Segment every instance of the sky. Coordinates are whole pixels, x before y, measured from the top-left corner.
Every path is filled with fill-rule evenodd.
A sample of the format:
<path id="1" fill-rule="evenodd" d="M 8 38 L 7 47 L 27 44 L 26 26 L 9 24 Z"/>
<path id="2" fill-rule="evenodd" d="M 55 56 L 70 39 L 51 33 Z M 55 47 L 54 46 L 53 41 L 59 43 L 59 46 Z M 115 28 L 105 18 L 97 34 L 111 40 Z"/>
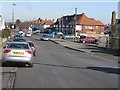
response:
<path id="1" fill-rule="evenodd" d="M 112 11 L 114 11 L 115 10 L 117 14 L 117 19 L 118 17 L 118 0 L 105 0 L 107 1 L 101 0 L 95 0 L 89 1 L 91 0 L 84 1 L 86 0 L 82 1 L 79 0 L 75 1 L 68 0 L 66 1 L 56 1 L 54 0 L 50 1 L 46 0 L 42 1 L 38 0 L 34 1 L 30 0 L 26 1 L 21 0 L 21 1 L 14 0 L 10 1 L 11 0 L 2 1 L 0 0 L 0 13 L 4 18 L 6 22 L 8 22 L 12 21 L 12 9 L 14 8 L 15 21 L 17 20 L 15 19 L 20 19 L 22 21 L 27 21 L 40 18 L 45 19 L 56 19 L 66 15 L 70 15 L 75 14 L 75 8 L 77 8 L 77 14 L 85 13 L 89 18 L 96 18 L 94 19 L 99 20 L 105 24 L 107 24 L 111 23 Z M 13 3 L 17 4 L 15 5 L 17 6 L 13 6 Z M 1 8 L 2 6 L 2 10 Z"/>

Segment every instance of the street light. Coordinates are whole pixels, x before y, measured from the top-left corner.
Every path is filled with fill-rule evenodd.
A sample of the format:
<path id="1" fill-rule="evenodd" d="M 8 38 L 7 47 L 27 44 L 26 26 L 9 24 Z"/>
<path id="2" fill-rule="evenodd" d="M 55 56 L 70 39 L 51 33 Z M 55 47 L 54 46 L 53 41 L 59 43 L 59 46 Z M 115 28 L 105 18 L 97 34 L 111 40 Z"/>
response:
<path id="1" fill-rule="evenodd" d="M 15 29 L 15 25 L 14 18 L 14 9 L 16 5 L 16 4 L 13 3 L 12 6 L 12 22 L 11 29 Z M 13 30 L 13 35 L 15 35 L 15 30 Z"/>
<path id="2" fill-rule="evenodd" d="M 76 29 L 77 17 L 77 8 L 75 8 L 75 12 L 74 19 L 74 28 L 73 33 L 74 37 L 76 37 Z M 75 41 L 75 39 L 77 38 L 73 38 L 73 41 Z"/>
<path id="3" fill-rule="evenodd" d="M 16 5 L 16 4 L 13 3 L 12 6 L 12 22 L 14 25 L 14 9 Z"/>

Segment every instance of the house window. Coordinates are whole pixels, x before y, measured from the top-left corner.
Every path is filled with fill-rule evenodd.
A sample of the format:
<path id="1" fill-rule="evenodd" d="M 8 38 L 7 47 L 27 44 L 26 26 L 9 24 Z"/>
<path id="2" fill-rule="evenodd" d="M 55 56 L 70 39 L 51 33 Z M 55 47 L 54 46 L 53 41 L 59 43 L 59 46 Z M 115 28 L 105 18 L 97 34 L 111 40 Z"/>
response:
<path id="1" fill-rule="evenodd" d="M 69 25 L 66 25 L 66 27 L 69 27 Z"/>
<path id="2" fill-rule="evenodd" d="M 70 24 L 69 27 L 71 26 Z"/>
<path id="3" fill-rule="evenodd" d="M 58 27 L 58 25 L 55 26 Z"/>
<path id="4" fill-rule="evenodd" d="M 63 26 L 66 28 L 66 25 Z"/>
<path id="5" fill-rule="evenodd" d="M 97 29 L 98 29 L 98 26 L 94 27 Z"/>
<path id="6" fill-rule="evenodd" d="M 66 20 L 68 20 L 68 17 L 66 17 Z"/>
<path id="7" fill-rule="evenodd" d="M 85 26 L 86 29 L 93 29 L 93 27 L 91 26 Z"/>

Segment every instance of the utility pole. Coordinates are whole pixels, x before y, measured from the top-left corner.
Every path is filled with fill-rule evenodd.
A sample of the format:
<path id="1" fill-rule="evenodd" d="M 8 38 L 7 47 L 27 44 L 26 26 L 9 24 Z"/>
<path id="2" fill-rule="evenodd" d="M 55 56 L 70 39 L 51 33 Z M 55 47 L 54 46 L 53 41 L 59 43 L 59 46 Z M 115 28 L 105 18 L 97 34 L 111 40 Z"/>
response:
<path id="1" fill-rule="evenodd" d="M 62 17 L 62 26 L 61 24 L 62 30 L 62 34 L 63 32 L 63 14 Z"/>
<path id="2" fill-rule="evenodd" d="M 17 5 L 13 3 L 12 6 L 13 4 L 12 9 L 12 22 L 14 25 L 14 7 Z"/>
<path id="3" fill-rule="evenodd" d="M 74 21 L 74 34 L 73 32 L 75 38 L 76 34 L 76 29 L 77 17 L 77 8 L 75 8 L 75 12 Z"/>
<path id="4" fill-rule="evenodd" d="M 58 32 L 60 32 L 60 24 L 61 26 L 60 21 L 61 21 L 59 17 L 58 21 L 59 25 Z"/>
<path id="5" fill-rule="evenodd" d="M 11 26 L 13 30 L 13 35 L 15 35 L 15 28 L 14 15 L 14 7 L 17 5 L 13 3 L 12 6 L 12 26 Z"/>

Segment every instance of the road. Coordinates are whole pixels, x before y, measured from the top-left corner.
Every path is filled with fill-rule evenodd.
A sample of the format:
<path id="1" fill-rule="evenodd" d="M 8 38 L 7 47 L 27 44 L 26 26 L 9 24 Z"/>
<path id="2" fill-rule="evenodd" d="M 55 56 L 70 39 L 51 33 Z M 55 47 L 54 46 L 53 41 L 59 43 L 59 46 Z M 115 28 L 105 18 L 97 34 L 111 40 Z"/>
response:
<path id="1" fill-rule="evenodd" d="M 14 88 L 117 88 L 118 86 L 118 74 L 116 73 L 117 69 L 117 64 L 116 62 L 112 62 L 108 60 L 103 60 L 103 59 L 92 56 L 91 55 L 76 51 L 68 49 L 58 44 L 56 44 L 50 41 L 43 41 L 37 40 L 40 38 L 36 35 L 35 35 L 31 37 L 27 37 L 27 40 L 33 41 L 36 46 L 37 51 L 36 56 L 34 60 L 34 66 L 33 68 L 19 67 L 17 70 L 16 74 L 16 78 L 14 86 Z"/>

